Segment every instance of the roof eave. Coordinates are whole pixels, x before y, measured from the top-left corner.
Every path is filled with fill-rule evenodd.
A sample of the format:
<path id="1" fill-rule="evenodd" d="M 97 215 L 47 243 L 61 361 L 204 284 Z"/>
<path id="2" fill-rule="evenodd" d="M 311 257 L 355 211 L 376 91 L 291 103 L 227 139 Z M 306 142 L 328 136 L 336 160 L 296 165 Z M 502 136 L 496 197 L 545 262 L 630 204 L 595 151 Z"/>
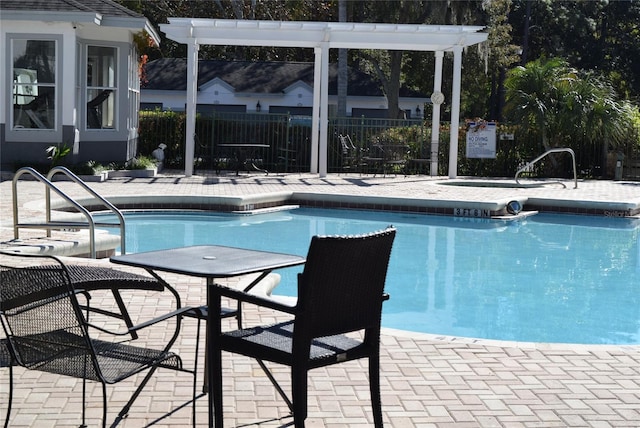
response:
<path id="1" fill-rule="evenodd" d="M 235 88 L 230 84 L 221 78 L 220 77 L 216 77 L 204 83 L 200 85 L 199 85 L 198 89 L 201 90 L 205 90 L 216 85 L 216 84 L 220 85 L 224 87 L 231 92 L 235 92 Z"/>
<path id="2" fill-rule="evenodd" d="M 103 15 L 94 12 L 42 11 L 10 10 L 3 10 L 1 15 L 3 20 L 22 21 L 62 22 L 66 22 L 89 23 L 97 25 L 101 25 L 103 19 Z"/>
<path id="3" fill-rule="evenodd" d="M 127 28 L 133 30 L 142 30 L 146 31 L 158 47 L 160 44 L 160 37 L 155 29 L 146 18 L 126 17 L 105 17 L 102 24 L 104 26 L 120 28 Z"/>
<path id="4" fill-rule="evenodd" d="M 105 16 L 99 13 L 93 12 L 43 11 L 7 10 L 2 10 L 2 20 L 23 21 L 62 22 L 71 22 L 97 25 L 103 27 L 125 28 L 135 32 L 143 30 L 147 32 L 156 44 L 160 46 L 160 38 L 156 30 L 146 18 L 126 17 L 117 17 Z"/>
<path id="5" fill-rule="evenodd" d="M 281 92 L 238 92 L 233 94 L 235 98 L 236 97 L 246 97 L 253 98 L 257 97 L 270 98 L 281 98 L 285 96 L 285 94 Z"/>

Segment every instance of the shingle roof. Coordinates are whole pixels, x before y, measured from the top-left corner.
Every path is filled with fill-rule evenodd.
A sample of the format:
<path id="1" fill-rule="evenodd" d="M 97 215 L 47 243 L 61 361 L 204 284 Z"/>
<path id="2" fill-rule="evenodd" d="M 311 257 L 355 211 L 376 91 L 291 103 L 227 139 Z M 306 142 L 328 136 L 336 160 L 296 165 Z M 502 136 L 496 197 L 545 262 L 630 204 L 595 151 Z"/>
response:
<path id="1" fill-rule="evenodd" d="M 300 81 L 313 86 L 314 64 L 305 62 L 267 62 L 206 60 L 200 60 L 198 71 L 198 88 L 217 77 L 233 87 L 237 93 L 280 93 L 293 84 Z M 146 66 L 146 78 L 148 82 L 143 89 L 164 90 L 186 90 L 187 59 L 167 58 L 150 61 Z M 348 72 L 348 96 L 383 96 L 380 82 L 371 76 L 358 70 L 349 67 Z M 337 64 L 329 64 L 329 94 L 337 94 Z M 402 88 L 400 96 L 424 96 L 406 88 Z"/>
<path id="2" fill-rule="evenodd" d="M 86 12 L 99 13 L 107 16 L 144 18 L 141 14 L 134 12 L 111 0 L 14 0 L 0 0 L 0 10 L 30 11 L 44 11 L 67 12 L 71 13 L 76 12 Z"/>

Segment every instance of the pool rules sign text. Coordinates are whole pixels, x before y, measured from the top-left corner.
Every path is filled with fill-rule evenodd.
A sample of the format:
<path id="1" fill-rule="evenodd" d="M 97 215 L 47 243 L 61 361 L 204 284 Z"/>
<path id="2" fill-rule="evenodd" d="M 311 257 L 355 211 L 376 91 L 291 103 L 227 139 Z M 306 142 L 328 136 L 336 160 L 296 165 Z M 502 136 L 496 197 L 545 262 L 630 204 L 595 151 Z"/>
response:
<path id="1" fill-rule="evenodd" d="M 493 122 L 480 121 L 478 122 L 469 122 L 466 137 L 466 158 L 496 158 L 496 124 Z"/>

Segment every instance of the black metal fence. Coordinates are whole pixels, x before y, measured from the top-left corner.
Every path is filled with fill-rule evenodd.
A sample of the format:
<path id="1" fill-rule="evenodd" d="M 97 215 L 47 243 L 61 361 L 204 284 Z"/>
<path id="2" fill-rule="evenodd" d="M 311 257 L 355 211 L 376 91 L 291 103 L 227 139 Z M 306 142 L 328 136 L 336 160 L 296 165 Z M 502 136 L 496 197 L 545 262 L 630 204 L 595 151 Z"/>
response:
<path id="1" fill-rule="evenodd" d="M 311 154 L 311 117 L 286 114 L 217 113 L 213 115 L 198 115 L 196 122 L 196 137 L 195 169 L 219 170 L 232 168 L 236 155 L 233 148 L 219 147 L 225 144 L 255 144 L 269 146 L 253 150 L 249 156 L 270 171 L 282 172 L 309 171 Z M 345 153 L 338 137 L 347 134 L 360 154 L 372 153 L 378 143 L 407 145 L 407 164 L 396 172 L 429 174 L 429 162 L 411 162 L 412 159 L 426 159 L 430 158 L 431 123 L 421 120 L 400 120 L 349 117 L 330 119 L 328 127 L 328 172 L 332 173 L 345 171 Z M 466 128 L 462 126 L 458 128 L 458 176 L 473 176 L 512 177 L 520 166 L 544 152 L 537 135 L 521 132 L 517 126 L 500 124 L 496 134 L 513 134 L 515 139 L 497 139 L 497 153 L 495 159 L 474 159 L 465 157 Z M 141 155 L 149 155 L 161 143 L 166 144 L 165 165 L 172 168 L 184 169 L 185 113 L 156 111 L 152 112 L 140 112 L 139 145 L 138 150 Z M 575 142 L 567 145 L 576 151 L 578 172 L 581 177 L 613 177 L 617 152 L 605 154 L 602 144 L 585 144 Z M 533 176 L 572 176 L 571 160 L 561 156 L 552 161 L 539 162 L 529 174 Z M 437 175 L 448 175 L 450 124 L 440 124 Z M 636 155 L 627 152 L 638 149 L 621 149 L 627 159 Z"/>
<path id="2" fill-rule="evenodd" d="M 251 155 L 252 159 L 259 160 L 269 171 L 306 171 L 310 170 L 312 122 L 310 117 L 285 114 L 217 113 L 210 116 L 198 115 L 196 121 L 196 140 L 195 169 L 227 169 L 235 156 L 233 148 L 223 147 L 227 144 L 267 145 L 264 149 L 257 147 Z M 328 172 L 341 172 L 344 166 L 344 153 L 338 135 L 348 135 L 358 149 L 364 153 L 369 152 L 374 144 L 382 141 L 400 144 L 407 144 L 410 148 L 406 156 L 422 157 L 427 153 L 430 131 L 423 120 L 397 120 L 366 118 L 330 119 L 328 133 Z M 139 153 L 147 156 L 161 143 L 166 144 L 165 155 L 165 164 L 171 167 L 184 168 L 185 117 L 183 113 L 169 112 L 140 112 Z"/>

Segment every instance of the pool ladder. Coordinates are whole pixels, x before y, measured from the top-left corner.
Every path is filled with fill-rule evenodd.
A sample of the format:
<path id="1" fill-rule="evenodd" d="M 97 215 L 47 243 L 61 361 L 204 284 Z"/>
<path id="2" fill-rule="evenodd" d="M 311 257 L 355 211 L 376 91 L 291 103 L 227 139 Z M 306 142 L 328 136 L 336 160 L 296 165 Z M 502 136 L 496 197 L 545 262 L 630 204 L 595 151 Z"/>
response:
<path id="1" fill-rule="evenodd" d="M 126 254 L 125 240 L 125 218 L 119 209 L 92 189 L 81 179 L 67 168 L 62 166 L 56 166 L 50 170 L 46 177 L 31 167 L 24 167 L 19 169 L 13 177 L 13 218 L 14 238 L 19 240 L 19 229 L 47 229 L 47 237 L 51 237 L 51 230 L 80 229 L 89 229 L 90 258 L 96 258 L 96 246 L 95 231 L 96 227 L 120 228 L 120 246 L 122 254 Z M 29 175 L 45 185 L 46 209 L 46 217 L 45 222 L 19 222 L 17 182 L 23 174 Z M 79 185 L 117 217 L 119 223 L 99 222 L 95 221 L 91 212 L 64 192 L 52 182 L 53 176 L 59 173 L 64 174 L 73 182 Z M 85 221 L 52 221 L 51 193 L 52 190 L 85 217 Z"/>
<path id="2" fill-rule="evenodd" d="M 524 171 L 528 171 L 534 164 L 549 154 L 554 153 L 563 152 L 567 152 L 571 154 L 572 159 L 574 182 L 574 189 L 578 188 L 577 177 L 576 165 L 575 156 L 575 152 L 570 148 L 555 148 L 547 151 L 522 167 L 518 169 L 515 175 L 515 180 L 517 184 L 520 184 L 518 178 L 519 174 Z M 557 181 L 565 187 L 567 186 L 563 183 L 559 181 Z"/>

